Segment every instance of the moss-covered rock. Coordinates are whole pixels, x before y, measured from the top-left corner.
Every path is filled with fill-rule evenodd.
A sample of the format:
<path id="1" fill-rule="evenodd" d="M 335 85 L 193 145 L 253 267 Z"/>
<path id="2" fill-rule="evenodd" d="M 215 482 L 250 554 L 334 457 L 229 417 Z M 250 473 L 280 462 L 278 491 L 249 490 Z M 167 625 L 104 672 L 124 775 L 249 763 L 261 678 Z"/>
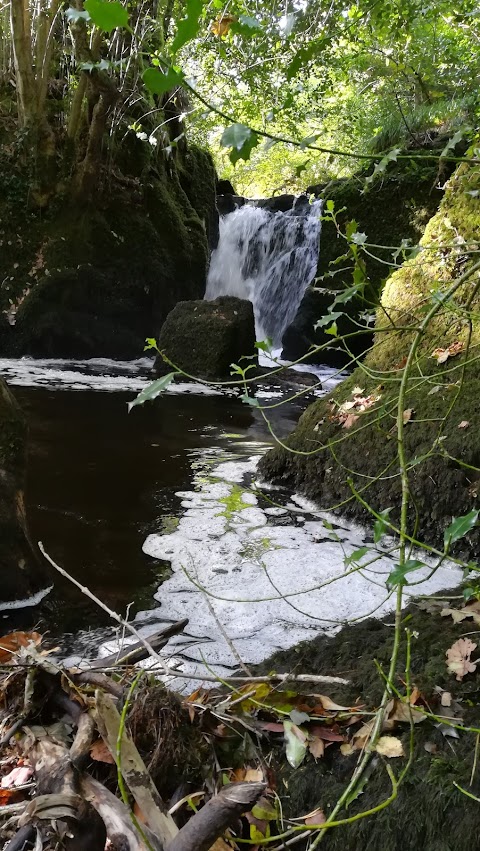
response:
<path id="1" fill-rule="evenodd" d="M 397 851 L 422 849 L 426 851 L 469 851 L 480 822 L 480 805 L 464 795 L 454 785 L 454 781 L 478 797 L 480 793 L 480 778 L 477 772 L 472 773 L 476 750 L 476 732 L 459 732 L 458 738 L 446 737 L 433 720 L 415 725 L 412 763 L 394 801 L 380 812 L 347 825 L 329 830 L 322 844 L 326 851 Z M 384 685 L 379 669 L 388 670 L 393 641 L 393 619 L 393 615 L 384 621 L 368 620 L 344 628 L 333 638 L 322 636 L 277 654 L 262 665 L 261 671 L 300 672 L 340 676 L 350 681 L 346 686 L 324 686 L 322 690 L 338 703 L 346 706 L 361 705 L 369 712 L 379 706 Z M 410 676 L 432 713 L 441 712 L 439 688 L 449 692 L 457 703 L 465 726 L 480 727 L 480 679 L 477 672 L 459 682 L 447 671 L 445 652 L 466 631 L 465 622 L 455 624 L 451 617 L 442 617 L 439 611 L 426 611 L 414 603 L 404 613 L 404 622 L 412 635 Z M 286 762 L 284 754 L 278 754 L 271 763 L 285 817 L 296 817 L 320 807 L 327 816 L 347 785 L 358 761 L 358 752 L 350 756 L 342 755 L 337 744 L 326 748 L 324 758 L 316 761 L 309 754 L 300 768 L 293 770 Z M 360 795 L 338 817 L 349 818 L 375 807 L 390 797 L 392 788 L 383 758 L 373 759 Z M 396 687 L 404 694 L 406 651 L 405 630 L 402 638 Z M 408 724 L 399 724 L 390 734 L 401 738 L 406 755 L 410 749 L 410 732 Z M 406 765 L 407 757 L 388 761 L 397 778 Z"/>
<path id="2" fill-rule="evenodd" d="M 197 210 L 182 187 L 175 164 L 168 167 L 158 162 L 155 171 L 145 172 L 141 178 L 112 177 L 110 185 L 99 194 L 94 207 L 79 207 L 64 198 L 41 214 L 18 209 L 4 197 L 0 202 L 2 252 L 0 256 L 0 309 L 9 316 L 11 325 L 0 333 L 1 352 L 14 355 L 85 357 L 91 356 L 136 357 L 142 352 L 145 338 L 156 334 L 163 321 L 178 300 L 202 297 L 205 290 L 209 251 L 205 222 L 206 210 L 215 203 L 214 175 L 198 169 L 192 174 L 190 191 L 203 199 Z"/>
<path id="3" fill-rule="evenodd" d="M 174 365 L 192 376 L 204 379 L 222 379 L 230 377 L 232 363 L 237 362 L 241 357 L 255 354 L 255 331 L 253 309 L 251 302 L 228 296 L 222 296 L 213 301 L 194 301 L 178 303 L 169 315 L 162 327 L 158 341 L 158 347 Z M 156 362 L 156 368 L 158 372 L 170 371 L 171 367 L 159 357 Z"/>
<path id="4" fill-rule="evenodd" d="M 397 403 L 400 383 L 414 332 L 396 329 L 418 326 L 427 310 L 474 261 L 480 228 L 480 174 L 473 166 L 462 165 L 452 177 L 438 213 L 430 221 L 422 241 L 423 251 L 393 274 L 385 286 L 377 319 L 375 345 L 362 365 L 326 399 L 319 400 L 306 410 L 285 448 L 275 448 L 261 462 L 260 469 L 264 477 L 297 488 L 327 508 L 341 508 L 342 513 L 372 522 L 371 514 L 353 491 L 377 511 L 392 508 L 391 517 L 398 522 L 401 497 L 396 434 Z M 420 537 L 443 547 L 443 531 L 453 516 L 464 514 L 478 506 L 480 487 L 480 417 L 478 403 L 480 388 L 480 367 L 475 357 L 480 335 L 478 272 L 456 293 L 454 300 L 444 304 L 424 333 L 407 383 L 404 409 L 408 411 L 405 429 L 405 450 L 409 466 L 410 508 L 410 528 Z M 480 535 L 476 528 L 461 545 L 461 551 L 470 556 L 478 554 Z M 432 355 L 435 350 L 453 345 L 463 350 L 440 365 Z"/>
<path id="5" fill-rule="evenodd" d="M 339 335 L 352 334 L 358 330 L 359 313 L 374 310 L 392 261 L 392 246 L 399 246 L 406 238 L 416 245 L 427 223 L 437 209 L 444 192 L 438 188 L 437 169 L 429 163 L 418 165 L 414 162 L 408 168 L 397 166 L 391 168 L 382 180 L 376 180 L 369 188 L 365 182 L 368 172 L 362 172 L 350 179 L 333 181 L 325 186 L 311 187 L 306 191 L 312 191 L 325 201 L 333 200 L 340 232 L 344 234 L 347 222 L 354 220 L 356 224 L 354 230 L 365 233 L 370 243 L 390 248 L 371 250 L 374 256 L 364 255 L 365 274 L 369 282 L 363 295 L 348 302 L 343 306 L 344 315 L 337 320 Z M 330 344 L 328 349 L 310 356 L 310 362 L 344 365 L 351 358 L 325 334 L 324 328 L 313 329 L 315 322 L 327 313 L 339 291 L 352 285 L 353 265 L 348 259 L 338 262 L 347 250 L 347 244 L 332 221 L 327 220 L 322 223 L 317 280 L 306 292 L 293 323 L 287 329 L 283 338 L 283 356 L 292 361 L 304 356 L 312 346 Z M 364 334 L 352 339 L 352 353 L 358 356 L 371 346 L 372 335 Z"/>
<path id="6" fill-rule="evenodd" d="M 182 161 L 178 168 L 180 182 L 190 202 L 204 225 L 210 249 L 212 250 L 218 245 L 219 231 L 219 216 L 215 202 L 217 179 L 215 167 L 211 153 L 195 145 L 190 145 L 183 157 Z"/>
<path id="7" fill-rule="evenodd" d="M 24 502 L 24 487 L 26 456 L 26 422 L 21 410 L 4 382 L 0 378 L 0 579 L 0 610 L 3 603 L 27 599 L 41 589 L 47 587 L 46 572 L 37 555 L 29 539 Z"/>

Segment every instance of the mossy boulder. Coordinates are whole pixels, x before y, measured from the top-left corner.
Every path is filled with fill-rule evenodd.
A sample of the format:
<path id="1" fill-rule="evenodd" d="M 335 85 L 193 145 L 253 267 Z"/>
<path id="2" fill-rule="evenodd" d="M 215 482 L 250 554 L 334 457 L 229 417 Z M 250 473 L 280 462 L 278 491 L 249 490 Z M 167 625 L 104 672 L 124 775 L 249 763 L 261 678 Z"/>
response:
<path id="1" fill-rule="evenodd" d="M 442 303 L 438 313 L 425 329 L 406 384 L 404 441 L 410 490 L 409 524 L 416 537 L 443 547 L 443 532 L 453 518 L 479 507 L 480 481 L 480 414 L 478 404 L 480 389 L 480 366 L 475 354 L 480 340 L 478 271 L 458 290 L 453 300 L 443 300 L 450 284 L 471 267 L 477 255 L 480 226 L 480 177 L 477 169 L 463 164 L 450 180 L 438 213 L 431 220 L 422 239 L 423 251 L 393 274 L 385 286 L 377 318 L 375 344 L 360 367 L 327 398 L 319 400 L 307 409 L 285 446 L 270 451 L 259 465 L 263 477 L 302 491 L 325 508 L 340 509 L 346 515 L 373 523 L 371 509 L 378 511 L 390 508 L 392 521 L 399 521 L 401 494 L 396 426 L 399 390 L 408 353 L 417 327 L 436 300 Z M 480 533 L 477 527 L 458 545 L 458 552 L 469 558 L 478 556 Z M 457 351 L 440 364 L 436 349 Z"/>
<path id="2" fill-rule="evenodd" d="M 27 599 L 47 585 L 46 572 L 29 538 L 24 503 L 24 487 L 26 460 L 26 422 L 23 414 L 4 381 L 0 379 L 0 578 L 0 611 L 3 604 Z"/>
<path id="3" fill-rule="evenodd" d="M 343 826 L 329 830 L 322 843 L 327 851 L 395 851 L 421 849 L 428 851 L 469 851 L 480 820 L 479 803 L 465 796 L 453 783 L 458 784 L 478 798 L 480 794 L 480 776 L 472 770 L 476 760 L 476 732 L 459 731 L 457 739 L 447 735 L 434 720 L 428 719 L 414 726 L 412 762 L 394 800 L 376 813 Z M 368 713 L 379 706 L 385 683 L 380 672 L 388 670 L 394 639 L 394 615 L 382 621 L 371 619 L 345 627 L 333 637 L 320 636 L 286 651 L 279 652 L 265 662 L 256 673 L 287 672 L 340 676 L 349 681 L 346 686 L 322 686 L 322 691 L 337 703 L 346 706 L 363 706 Z M 478 672 L 467 675 L 461 683 L 447 669 L 445 651 L 466 633 L 465 621 L 458 623 L 440 614 L 442 605 L 449 606 L 447 595 L 444 603 L 412 604 L 402 614 L 411 636 L 410 684 L 417 687 L 430 712 L 442 714 L 440 688 L 449 693 L 460 707 L 453 710 L 453 715 L 461 716 L 466 727 L 478 728 L 480 724 L 480 678 Z M 275 775 L 276 787 L 285 817 L 293 819 L 320 807 L 327 816 L 345 789 L 358 762 L 359 754 L 343 755 L 337 744 L 326 747 L 324 758 L 316 760 L 309 754 L 299 768 L 293 769 L 286 762 L 284 753 L 275 752 L 269 763 Z M 388 733 L 401 739 L 406 756 L 386 761 L 374 756 L 360 795 L 339 813 L 338 819 L 354 817 L 379 805 L 392 795 L 392 785 L 386 770 L 387 762 L 397 778 L 406 767 L 410 750 L 410 731 L 408 723 L 400 723 Z M 394 684 L 401 694 L 405 694 L 406 664 L 406 630 L 402 629 L 397 675 Z M 451 592 L 454 606 L 458 604 L 460 590 Z"/>
<path id="4" fill-rule="evenodd" d="M 370 244 L 388 247 L 371 249 L 369 255 L 362 255 L 365 265 L 365 275 L 368 280 L 364 293 L 341 305 L 343 315 L 336 320 L 340 336 L 357 332 L 361 315 L 374 310 L 392 262 L 393 247 L 398 246 L 407 238 L 415 245 L 421 237 L 427 223 L 437 209 L 443 194 L 439 188 L 436 168 L 427 162 L 392 168 L 382 180 L 377 180 L 370 186 L 365 182 L 369 171 L 362 172 L 349 179 L 332 181 L 325 186 L 309 187 L 309 191 L 326 201 L 333 200 L 340 234 L 334 222 L 327 220 L 322 223 L 317 279 L 307 290 L 292 324 L 286 329 L 283 339 L 283 355 L 286 359 L 295 360 L 305 355 L 311 347 L 329 346 L 319 352 L 314 352 L 306 359 L 310 362 L 343 365 L 350 360 L 350 355 L 324 332 L 327 325 L 314 329 L 316 321 L 325 316 L 339 292 L 352 285 L 353 264 L 348 258 L 341 259 L 348 249 L 347 242 L 341 235 L 349 221 L 355 221 L 354 230 L 365 233 Z M 370 347 L 372 339 L 372 334 L 364 334 L 349 338 L 352 345 L 352 354 L 360 355 Z"/>
<path id="5" fill-rule="evenodd" d="M 157 346 L 175 366 L 192 376 L 204 379 L 224 379 L 230 377 L 232 363 L 238 362 L 241 357 L 255 355 L 255 329 L 252 303 L 235 297 L 223 296 L 213 301 L 191 301 L 178 303 L 168 316 L 161 330 Z M 159 373 L 169 372 L 172 368 L 159 357 L 156 362 L 156 368 Z"/>
<path id="6" fill-rule="evenodd" d="M 141 178 L 112 177 L 110 185 L 99 193 L 94 206 L 81 207 L 61 198 L 41 214 L 16 210 L 5 200 L 0 200 L 3 228 L 0 235 L 3 245 L 0 262 L 0 309 L 9 316 L 11 324 L 0 333 L 0 345 L 2 354 L 65 357 L 107 356 L 121 358 L 139 357 L 143 350 L 145 338 L 156 334 L 166 316 L 178 300 L 201 298 L 205 291 L 209 254 L 206 219 L 215 203 L 214 171 L 206 171 L 208 156 L 203 169 L 192 170 L 189 191 L 192 201 L 180 182 L 180 168 L 158 162 L 155 170 L 144 173 Z"/>

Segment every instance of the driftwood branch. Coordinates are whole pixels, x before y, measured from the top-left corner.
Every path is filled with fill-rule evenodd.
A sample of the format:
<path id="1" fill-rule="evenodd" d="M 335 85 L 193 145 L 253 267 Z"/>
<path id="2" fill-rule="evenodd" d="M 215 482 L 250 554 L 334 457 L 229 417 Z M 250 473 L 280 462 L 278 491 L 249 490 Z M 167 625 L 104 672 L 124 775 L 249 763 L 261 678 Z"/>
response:
<path id="1" fill-rule="evenodd" d="M 127 646 L 120 650 L 105 657 L 99 658 L 90 665 L 92 669 L 108 667 L 125 664 L 133 665 L 149 657 L 149 652 L 142 641 L 139 641 L 134 644 Z M 148 637 L 148 644 L 156 651 L 165 646 L 170 638 L 175 635 L 181 633 L 188 623 L 188 619 L 184 619 L 171 624 L 160 631 Z"/>
<path id="2" fill-rule="evenodd" d="M 232 823 L 245 812 L 250 811 L 265 790 L 266 784 L 256 782 L 252 783 L 244 782 L 225 786 L 218 795 L 210 799 L 204 807 L 195 814 L 177 834 L 167 847 L 166 851 L 207 851 Z"/>
<path id="3" fill-rule="evenodd" d="M 129 812 L 125 805 L 100 783 L 88 775 L 83 775 L 81 784 L 84 797 L 94 808 L 104 823 L 107 835 L 112 847 L 124 851 L 147 851 L 146 846 L 133 826 Z M 150 845 L 156 851 L 163 851 L 162 846 L 158 839 L 144 827 L 142 827 Z"/>
<path id="4" fill-rule="evenodd" d="M 120 769 L 125 780 L 150 829 L 156 834 L 164 847 L 177 834 L 178 828 L 158 792 L 133 741 L 124 729 L 121 743 L 120 762 Z M 121 721 L 120 715 L 111 697 L 97 690 L 96 697 L 95 719 L 99 730 L 116 762 L 117 760 L 117 743 Z"/>

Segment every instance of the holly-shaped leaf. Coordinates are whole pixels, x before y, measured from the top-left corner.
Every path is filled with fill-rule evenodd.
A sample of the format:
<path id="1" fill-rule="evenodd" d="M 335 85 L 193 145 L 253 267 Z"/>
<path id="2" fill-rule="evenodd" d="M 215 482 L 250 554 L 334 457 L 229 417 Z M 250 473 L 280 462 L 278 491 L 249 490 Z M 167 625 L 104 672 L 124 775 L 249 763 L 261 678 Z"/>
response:
<path id="1" fill-rule="evenodd" d="M 151 383 L 141 391 L 133 401 L 128 404 L 128 412 L 135 406 L 142 405 L 148 401 L 152 401 L 164 392 L 179 372 L 172 372 L 156 380 Z"/>
<path id="2" fill-rule="evenodd" d="M 165 74 L 158 68 L 151 67 L 145 70 L 143 74 L 143 80 L 146 86 L 153 94 L 160 95 L 182 84 L 184 77 L 182 73 L 173 68 L 169 68 Z"/>
<path id="3" fill-rule="evenodd" d="M 403 565 L 397 564 L 394 569 L 387 578 L 386 583 L 388 589 L 391 589 L 399 585 L 409 584 L 406 578 L 406 575 L 427 565 L 415 559 L 409 559 Z"/>
<path id="4" fill-rule="evenodd" d="M 479 514 L 479 510 L 472 510 L 467 514 L 454 519 L 450 525 L 444 532 L 444 541 L 445 547 L 451 546 L 454 543 L 462 538 L 477 525 L 477 522 Z"/>

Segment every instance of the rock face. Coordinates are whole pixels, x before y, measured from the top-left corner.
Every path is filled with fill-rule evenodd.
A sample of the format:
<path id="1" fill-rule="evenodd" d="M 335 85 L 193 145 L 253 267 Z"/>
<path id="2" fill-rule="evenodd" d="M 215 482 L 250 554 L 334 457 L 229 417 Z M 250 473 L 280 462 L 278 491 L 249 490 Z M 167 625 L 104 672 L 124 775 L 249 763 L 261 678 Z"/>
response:
<path id="1" fill-rule="evenodd" d="M 23 415 L 4 381 L 0 380 L 0 578 L 0 611 L 3 603 L 24 600 L 46 586 L 48 582 L 45 569 L 37 557 L 29 538 L 25 513 L 23 489 L 24 485 L 26 454 L 25 450 L 26 434 L 26 423 Z"/>
<path id="2" fill-rule="evenodd" d="M 396 431 L 400 381 L 406 380 L 403 446 L 409 470 L 409 522 L 416 538 L 444 548 L 444 531 L 454 518 L 478 508 L 480 488 L 480 416 L 478 402 L 480 391 L 480 365 L 472 354 L 480 343 L 478 271 L 474 271 L 474 260 L 465 246 L 477 245 L 480 231 L 480 178 L 475 168 L 463 163 L 450 179 L 438 211 L 429 222 L 420 244 L 426 249 L 400 267 L 388 278 L 382 293 L 381 309 L 377 311 L 375 344 L 362 365 L 329 396 L 308 407 L 286 444 L 299 455 L 278 446 L 263 457 L 258 469 L 264 478 L 305 494 L 325 508 L 341 504 L 343 514 L 372 523 L 373 519 L 359 499 L 352 499 L 352 487 L 359 493 L 369 492 L 362 499 L 377 512 L 389 507 L 393 522 L 398 524 L 402 499 Z M 418 325 L 425 314 L 424 305 L 433 303 L 432 292 L 444 293 L 471 268 L 472 275 L 423 332 L 407 378 L 403 374 L 414 336 L 411 332 L 399 329 Z M 477 559 L 480 543 L 480 527 L 476 526 L 456 547 L 461 557 Z M 432 353 L 447 351 L 447 361 L 438 360 Z M 470 310 L 471 330 L 465 318 Z"/>
<path id="3" fill-rule="evenodd" d="M 159 349 L 178 367 L 193 376 L 205 379 L 224 379 L 230 377 L 230 364 L 238 362 L 241 357 L 255 354 L 255 333 L 253 309 L 251 302 L 232 297 L 222 296 L 213 301 L 187 301 L 179 302 L 168 316 L 162 327 L 158 341 Z M 172 368 L 157 357 L 156 367 L 159 373 L 169 372 Z"/>
<path id="4" fill-rule="evenodd" d="M 397 246 L 406 238 L 418 242 L 427 223 L 438 207 L 443 193 L 435 187 L 436 170 L 428 165 L 418 173 L 407 174 L 393 172 L 365 192 L 365 177 L 333 181 L 326 185 L 309 187 L 307 192 L 327 200 L 333 200 L 340 230 L 344 232 L 347 221 L 355 220 L 354 230 L 367 234 L 368 242 L 377 245 Z M 292 360 L 303 357 L 312 346 L 329 346 L 310 356 L 309 362 L 342 366 L 351 360 L 344 348 L 325 333 L 326 325 L 314 330 L 315 322 L 326 315 L 338 293 L 353 284 L 353 262 L 348 257 L 338 262 L 348 250 L 347 241 L 340 236 L 334 222 L 326 220 L 322 224 L 316 286 L 308 288 L 292 324 L 287 328 L 283 338 L 283 358 Z M 385 279 L 391 268 L 392 250 L 378 250 L 371 248 L 369 252 L 377 258 L 362 254 L 368 283 L 363 294 L 350 299 L 334 310 L 345 314 L 337 319 L 338 336 L 358 332 L 358 322 L 363 323 L 363 314 L 374 310 Z M 373 328 L 372 333 L 349 339 L 349 343 L 354 340 L 352 353 L 358 357 L 370 347 L 373 335 Z"/>
<path id="5" fill-rule="evenodd" d="M 131 358 L 142 356 L 145 338 L 155 335 L 169 312 L 179 300 L 201 298 L 205 290 L 210 249 L 218 239 L 218 216 L 215 205 L 215 170 L 210 155 L 192 146 L 174 161 L 166 163 L 159 159 L 154 170 L 147 162 L 138 174 L 141 162 L 137 156 L 125 157 L 121 164 L 122 173 L 112 175 L 109 185 L 100 191 L 95 205 L 81 207 L 64 198 L 43 213 L 26 213 L 24 204 L 2 196 L 0 200 L 0 216 L 4 230 L 0 255 L 0 311 L 8 314 L 10 323 L 0 327 L 0 354 L 13 356 L 28 355 L 39 357 L 104 357 Z"/>

